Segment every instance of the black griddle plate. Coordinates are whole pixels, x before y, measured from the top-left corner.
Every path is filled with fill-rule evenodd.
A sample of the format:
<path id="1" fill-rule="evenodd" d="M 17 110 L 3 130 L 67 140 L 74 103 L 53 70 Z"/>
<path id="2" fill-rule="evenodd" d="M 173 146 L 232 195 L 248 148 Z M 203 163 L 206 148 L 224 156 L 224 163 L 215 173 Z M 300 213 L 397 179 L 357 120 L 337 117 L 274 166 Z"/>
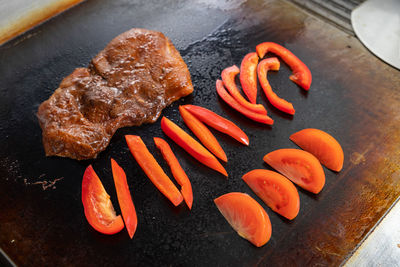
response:
<path id="1" fill-rule="evenodd" d="M 77 265 L 82 266 L 97 265 L 156 265 L 193 266 L 295 265 L 340 264 L 397 198 L 400 191 L 398 170 L 400 137 L 396 130 L 399 124 L 399 97 L 395 89 L 400 84 L 399 73 L 371 56 L 354 38 L 282 1 L 191 1 L 87 1 L 0 48 L 0 247 L 19 265 Z M 187 63 L 192 76 L 195 92 L 165 109 L 163 114 L 186 129 L 178 113 L 178 105 L 191 103 L 209 108 L 237 123 L 250 137 L 250 146 L 246 147 L 226 136 L 214 131 L 229 159 L 226 165 L 229 175 L 228 180 L 197 162 L 161 133 L 159 119 L 155 124 L 119 129 L 107 149 L 94 161 L 78 161 L 54 157 L 45 157 L 41 141 L 41 131 L 35 114 L 40 103 L 49 97 L 64 77 L 78 67 L 87 66 L 90 60 L 115 36 L 133 27 L 140 27 L 161 31 L 171 39 Z M 326 169 L 326 186 L 320 194 L 314 195 L 299 189 L 301 208 L 299 216 L 293 221 L 284 220 L 263 204 L 271 219 L 273 230 L 271 241 L 262 248 L 256 248 L 236 234 L 221 216 L 213 202 L 214 198 L 232 191 L 246 192 L 262 203 L 240 178 L 243 174 L 255 168 L 268 168 L 261 159 L 266 153 L 278 148 L 297 147 L 288 140 L 290 134 L 307 127 L 319 128 L 335 136 L 344 147 L 345 159 L 343 172 L 335 173 Z M 308 94 L 289 80 L 290 69 L 283 63 L 280 72 L 268 74 L 271 83 L 279 95 L 292 102 L 297 111 L 294 117 L 283 114 L 272 107 L 259 90 L 258 102 L 266 106 L 275 123 L 271 128 L 252 122 L 231 109 L 218 98 L 215 91 L 215 81 L 225 67 L 240 63 L 244 55 L 255 50 L 255 46 L 262 41 L 274 41 L 289 48 L 310 67 L 314 79 Z M 138 216 L 138 229 L 132 241 L 125 230 L 113 236 L 105 236 L 92 229 L 85 219 L 81 202 L 81 183 L 84 170 L 89 164 L 93 165 L 120 214 L 111 173 L 110 156 L 125 169 Z M 152 140 L 155 136 L 166 138 L 171 145 L 192 183 L 195 201 L 190 212 L 185 205 L 174 207 L 151 183 L 130 154 L 124 140 L 124 134 L 139 134 L 169 175 L 168 169 Z"/>

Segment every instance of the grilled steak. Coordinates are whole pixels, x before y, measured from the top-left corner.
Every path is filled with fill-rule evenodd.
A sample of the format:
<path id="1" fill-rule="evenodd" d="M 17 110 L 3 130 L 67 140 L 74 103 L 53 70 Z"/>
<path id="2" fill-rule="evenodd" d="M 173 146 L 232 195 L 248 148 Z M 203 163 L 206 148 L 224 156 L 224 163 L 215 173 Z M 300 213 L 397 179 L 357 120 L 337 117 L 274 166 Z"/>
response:
<path id="1" fill-rule="evenodd" d="M 70 75 L 63 79 L 59 87 L 48 100 L 44 101 L 40 106 L 37 114 L 42 130 L 44 148 L 47 156 L 56 155 L 80 160 L 94 158 L 108 145 L 112 136 L 118 128 L 128 126 L 135 126 L 156 121 L 163 109 L 174 101 L 189 94 L 193 91 L 190 75 L 186 65 L 178 52 L 168 38 L 159 32 L 142 29 L 131 29 L 112 40 L 92 61 L 88 68 L 77 68 Z"/>

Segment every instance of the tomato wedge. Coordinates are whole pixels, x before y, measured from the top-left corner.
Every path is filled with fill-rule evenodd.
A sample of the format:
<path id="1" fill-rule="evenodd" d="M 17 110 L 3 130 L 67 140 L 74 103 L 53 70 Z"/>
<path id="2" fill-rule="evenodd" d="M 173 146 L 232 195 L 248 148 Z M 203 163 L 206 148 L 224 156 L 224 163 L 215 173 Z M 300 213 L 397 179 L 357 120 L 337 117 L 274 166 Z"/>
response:
<path id="1" fill-rule="evenodd" d="M 221 80 L 217 80 L 216 83 L 216 87 L 218 95 L 230 106 L 234 109 L 241 113 L 245 116 L 255 121 L 269 125 L 272 125 L 274 122 L 270 117 L 264 114 L 256 113 L 252 111 L 245 108 L 236 101 L 225 89 Z"/>
<path id="2" fill-rule="evenodd" d="M 321 191 L 325 183 L 325 175 L 321 165 L 317 158 L 310 153 L 299 149 L 279 149 L 265 155 L 263 159 L 268 164 L 288 178 L 293 182 L 304 189 L 316 194 Z"/>
<path id="3" fill-rule="evenodd" d="M 248 195 L 244 193 L 232 192 L 221 196 L 213 200 L 220 212 L 232 227 L 242 238 L 246 239 L 256 246 L 260 247 L 267 243 L 271 236 L 272 229 L 270 220 L 267 214 L 260 204 Z"/>
<path id="4" fill-rule="evenodd" d="M 130 135 L 126 135 L 125 138 L 129 148 L 133 156 L 136 160 L 147 176 L 163 195 L 167 197 L 175 206 L 179 205 L 183 200 L 182 195 L 173 183 L 165 173 L 152 155 L 148 150 L 146 146 L 142 140 L 139 136 Z"/>
<path id="5" fill-rule="evenodd" d="M 267 74 L 268 70 L 279 70 L 280 64 L 279 60 L 275 57 L 271 58 L 268 58 L 261 61 L 258 65 L 257 70 L 260 83 L 266 96 L 272 105 L 278 109 L 291 115 L 295 114 L 295 110 L 292 104 L 276 95 L 273 91 L 267 79 Z"/>
<path id="6" fill-rule="evenodd" d="M 163 117 L 161 121 L 161 127 L 164 133 L 176 143 L 180 146 L 192 156 L 200 162 L 210 168 L 215 170 L 219 172 L 227 177 L 228 175 L 225 169 L 215 157 L 205 148 L 177 125 L 167 118 Z"/>
<path id="7" fill-rule="evenodd" d="M 111 158 L 111 162 L 113 177 L 117 194 L 118 200 L 121 210 L 124 221 L 129 235 L 132 240 L 137 227 L 137 217 L 135 207 L 132 200 L 127 181 L 125 172 L 118 164 L 115 160 Z"/>
<path id="8" fill-rule="evenodd" d="M 232 66 L 224 69 L 222 72 L 221 76 L 224 84 L 227 89 L 234 99 L 241 105 L 245 108 L 253 112 L 263 114 L 267 114 L 267 112 L 263 105 L 259 104 L 254 104 L 249 102 L 242 96 L 237 87 L 235 81 L 235 76 L 240 72 L 238 67 L 235 65 Z"/>
<path id="9" fill-rule="evenodd" d="M 120 215 L 117 216 L 114 209 L 109 196 L 105 190 L 99 178 L 90 164 L 86 169 L 83 177 L 82 184 L 82 204 L 83 202 L 85 216 L 90 225 L 96 230 L 101 233 L 111 235 L 120 232 L 124 227 L 124 223 Z"/>
<path id="10" fill-rule="evenodd" d="M 241 63 L 240 72 L 240 80 L 243 91 L 246 95 L 250 102 L 254 104 L 256 103 L 257 93 L 257 75 L 256 71 L 259 58 L 258 57 L 257 53 L 253 52 L 252 53 L 248 53 L 243 59 Z"/>
<path id="11" fill-rule="evenodd" d="M 211 127 L 232 137 L 238 141 L 246 145 L 249 145 L 249 140 L 246 134 L 236 125 L 232 122 L 218 115 L 212 111 L 202 107 L 193 105 L 184 105 L 183 107 L 191 113 L 201 121 Z"/>
<path id="12" fill-rule="evenodd" d="M 328 168 L 335 171 L 339 172 L 343 167 L 344 155 L 342 147 L 336 139 L 327 133 L 323 131 L 318 129 L 308 128 L 295 133 L 290 136 L 290 140 L 291 140 L 303 149 L 309 152 L 319 159 L 320 162 Z"/>
<path id="13" fill-rule="evenodd" d="M 181 193 L 189 209 L 192 207 L 193 199 L 192 187 L 189 179 L 179 163 L 172 150 L 167 142 L 161 138 L 154 137 L 154 141 L 157 147 L 161 152 L 164 158 L 167 162 L 175 179 L 181 186 Z"/>
<path id="14" fill-rule="evenodd" d="M 224 151 L 215 137 L 207 127 L 193 115 L 182 106 L 179 106 L 179 110 L 182 117 L 185 123 L 198 138 L 205 147 L 217 157 L 223 161 L 227 163 L 227 157 Z"/>
<path id="15" fill-rule="evenodd" d="M 290 67 L 293 71 L 290 77 L 291 80 L 306 90 L 309 90 L 312 80 L 312 76 L 310 71 L 306 65 L 298 58 L 294 54 L 284 47 L 278 44 L 271 42 L 265 42 L 257 45 L 256 50 L 260 58 L 263 58 L 266 53 L 270 52 L 275 54 L 282 58 Z"/>
<path id="16" fill-rule="evenodd" d="M 299 212 L 300 206 L 299 194 L 292 182 L 282 175 L 273 171 L 261 169 L 256 169 L 245 174 L 242 178 L 251 189 L 274 211 L 288 219 L 291 220 L 295 218 Z"/>

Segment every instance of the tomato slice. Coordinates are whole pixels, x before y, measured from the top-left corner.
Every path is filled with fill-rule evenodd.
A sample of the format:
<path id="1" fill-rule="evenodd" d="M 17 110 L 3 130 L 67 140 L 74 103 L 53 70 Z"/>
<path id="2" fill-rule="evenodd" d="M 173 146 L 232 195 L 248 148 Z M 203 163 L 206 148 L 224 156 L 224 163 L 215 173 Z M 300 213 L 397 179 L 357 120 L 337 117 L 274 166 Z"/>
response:
<path id="1" fill-rule="evenodd" d="M 282 175 L 273 171 L 261 169 L 256 169 L 245 174 L 242 178 L 251 189 L 274 211 L 290 220 L 294 219 L 299 212 L 300 206 L 299 194 L 292 182 Z"/>
<path id="2" fill-rule="evenodd" d="M 118 164 L 115 160 L 111 158 L 111 162 L 113 177 L 117 194 L 118 200 L 121 210 L 124 221 L 129 235 L 132 240 L 135 233 L 137 226 L 137 216 L 136 212 L 135 207 L 132 200 L 127 181 L 125 172 Z"/>
<path id="3" fill-rule="evenodd" d="M 317 158 L 310 153 L 299 149 L 279 149 L 265 155 L 263 159 L 268 164 L 288 178 L 293 182 L 306 190 L 316 194 L 321 191 L 325 183 L 325 175 L 321 165 Z"/>
<path id="4" fill-rule="evenodd" d="M 290 140 L 291 140 L 303 149 L 309 152 L 319 159 L 320 162 L 328 168 L 335 171 L 339 172 L 343 167 L 344 155 L 342 147 L 336 139 L 327 133 L 323 131 L 318 129 L 308 128 L 295 133 L 290 136 Z"/>
<path id="5" fill-rule="evenodd" d="M 248 195 L 244 193 L 232 192 L 221 196 L 213 200 L 220 212 L 232 227 L 242 238 L 246 239 L 256 246 L 260 247 L 267 243 L 271 236 L 272 229 L 270 220 L 267 214 L 260 204 Z"/>
<path id="6" fill-rule="evenodd" d="M 92 227 L 96 230 L 104 234 L 111 235 L 120 232 L 124 227 L 124 223 L 121 216 L 116 214 L 110 199 L 110 197 L 105 190 L 99 178 L 90 164 L 86 169 L 83 177 L 82 184 L 82 201 L 84 208 L 84 212 L 87 220 Z"/>

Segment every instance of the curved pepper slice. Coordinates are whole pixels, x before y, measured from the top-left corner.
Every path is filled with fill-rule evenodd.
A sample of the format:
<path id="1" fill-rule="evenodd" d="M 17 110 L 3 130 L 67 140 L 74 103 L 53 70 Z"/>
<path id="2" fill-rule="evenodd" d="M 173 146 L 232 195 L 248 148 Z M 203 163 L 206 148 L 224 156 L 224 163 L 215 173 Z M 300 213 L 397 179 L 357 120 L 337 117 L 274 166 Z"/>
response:
<path id="1" fill-rule="evenodd" d="M 126 135 L 125 138 L 129 148 L 132 154 L 140 166 L 154 185 L 156 186 L 161 193 L 165 196 L 176 206 L 180 204 L 183 200 L 182 195 L 173 183 L 165 173 L 152 155 L 148 150 L 146 146 L 142 140 L 139 136 L 130 135 Z"/>
<path id="2" fill-rule="evenodd" d="M 253 112 L 245 108 L 236 101 L 226 90 L 223 85 L 223 83 L 221 80 L 217 80 L 216 83 L 216 87 L 218 95 L 230 106 L 234 109 L 241 113 L 245 116 L 255 121 L 269 125 L 272 125 L 274 122 L 270 117 L 264 114 L 261 114 Z"/>
<path id="3" fill-rule="evenodd" d="M 295 114 L 295 110 L 292 104 L 276 95 L 273 91 L 267 79 L 267 74 L 268 70 L 275 70 L 275 71 L 279 70 L 280 64 L 279 60 L 275 57 L 271 58 L 268 58 L 261 61 L 258 65 L 257 70 L 260 83 L 263 89 L 266 96 L 272 105 L 278 109 L 291 115 Z"/>
<path id="4" fill-rule="evenodd" d="M 249 145 L 249 140 L 246 134 L 237 126 L 232 122 L 218 115 L 212 111 L 202 107 L 193 105 L 184 105 L 183 107 L 191 113 L 201 121 L 211 127 L 232 137 L 238 141 L 246 145 Z"/>
<path id="5" fill-rule="evenodd" d="M 206 126 L 188 111 L 182 106 L 179 106 L 179 109 L 181 116 L 186 124 L 191 130 L 195 134 L 205 147 L 217 157 L 227 163 L 227 156 L 215 137 Z"/>
<path id="6" fill-rule="evenodd" d="M 306 90 L 309 90 L 312 80 L 312 76 L 310 71 L 306 65 L 298 58 L 294 54 L 284 47 L 278 44 L 271 42 L 265 42 L 257 45 L 256 50 L 260 58 L 263 58 L 266 53 L 270 52 L 275 54 L 282 58 L 285 62 L 289 65 L 293 72 L 290 78 L 291 80 Z"/>
<path id="7" fill-rule="evenodd" d="M 240 80 L 243 91 L 244 92 L 251 103 L 256 104 L 257 92 L 257 76 L 256 71 L 259 58 L 258 57 L 257 53 L 253 52 L 248 54 L 243 58 L 243 59 L 241 63 L 240 72 Z"/>
<path id="8" fill-rule="evenodd" d="M 127 181 L 125 172 L 118 164 L 115 160 L 111 158 L 111 162 L 113 177 L 117 194 L 118 200 L 123 218 L 129 235 L 132 240 L 137 227 L 137 216 L 136 212 L 135 207 L 132 200 Z"/>
<path id="9" fill-rule="evenodd" d="M 262 114 L 267 114 L 267 112 L 263 105 L 259 104 L 253 104 L 247 101 L 240 93 L 235 83 L 235 76 L 240 72 L 238 66 L 234 65 L 223 70 L 221 76 L 224 84 L 227 89 L 234 99 L 241 105 L 245 108 L 253 112 L 259 113 Z"/>
<path id="10" fill-rule="evenodd" d="M 172 151 L 169 145 L 164 139 L 155 137 L 154 141 L 157 147 L 161 152 L 164 158 L 167 162 L 175 179 L 181 186 L 181 193 L 189 209 L 191 209 L 193 201 L 193 197 L 192 188 L 190 181 L 185 172 L 182 168 L 173 152 Z"/>
<path id="11" fill-rule="evenodd" d="M 90 164 L 86 169 L 83 177 L 82 184 L 82 204 L 83 202 L 85 216 L 90 225 L 96 230 L 104 234 L 111 235 L 120 232 L 124 227 L 124 223 L 120 215 L 117 216 L 114 209 L 109 196 L 105 190 L 99 178 Z"/>
<path id="12" fill-rule="evenodd" d="M 215 157 L 205 148 L 177 125 L 167 118 L 163 117 L 161 121 L 161 127 L 164 133 L 176 143 L 180 146 L 192 156 L 200 162 L 210 168 L 215 170 L 219 172 L 227 177 L 228 175 L 225 169 Z"/>

